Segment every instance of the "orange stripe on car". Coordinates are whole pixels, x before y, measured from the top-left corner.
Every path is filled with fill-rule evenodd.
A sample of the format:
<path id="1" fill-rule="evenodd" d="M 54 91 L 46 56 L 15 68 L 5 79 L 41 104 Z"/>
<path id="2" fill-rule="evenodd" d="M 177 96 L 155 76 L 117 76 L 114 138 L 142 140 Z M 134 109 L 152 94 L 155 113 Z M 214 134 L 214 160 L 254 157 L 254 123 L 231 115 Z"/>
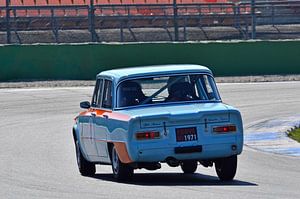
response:
<path id="1" fill-rule="evenodd" d="M 93 111 L 94 113 L 95 109 L 91 108 L 88 109 L 88 110 L 80 112 L 79 115 L 82 116 L 90 116 Z"/>
<path id="2" fill-rule="evenodd" d="M 115 147 L 120 160 L 123 163 L 129 163 L 133 162 L 131 158 L 129 156 L 127 149 L 126 144 L 122 142 L 113 142 L 113 143 Z"/>
<path id="3" fill-rule="evenodd" d="M 92 109 L 87 110 L 89 111 L 84 111 L 80 113 L 81 116 L 86 115 L 90 115 L 93 111 L 96 115 L 96 116 L 100 117 L 104 115 L 106 115 L 111 119 L 119 120 L 128 121 L 130 120 L 130 116 L 126 115 L 127 114 L 117 113 L 107 110 L 97 109 L 90 108 Z"/>
<path id="4" fill-rule="evenodd" d="M 130 116 L 129 116 L 125 114 L 113 112 L 107 112 L 106 114 L 109 118 L 119 120 L 125 121 L 129 121 L 130 120 Z"/>
<path id="5" fill-rule="evenodd" d="M 87 115 L 88 112 L 89 114 L 89 111 L 83 111 L 78 114 L 81 116 Z"/>
<path id="6" fill-rule="evenodd" d="M 97 142 L 110 142 L 110 143 L 112 142 L 114 145 L 121 161 L 123 163 L 129 163 L 133 162 L 128 153 L 126 145 L 124 142 L 115 142 L 111 141 L 107 140 L 94 140 Z"/>

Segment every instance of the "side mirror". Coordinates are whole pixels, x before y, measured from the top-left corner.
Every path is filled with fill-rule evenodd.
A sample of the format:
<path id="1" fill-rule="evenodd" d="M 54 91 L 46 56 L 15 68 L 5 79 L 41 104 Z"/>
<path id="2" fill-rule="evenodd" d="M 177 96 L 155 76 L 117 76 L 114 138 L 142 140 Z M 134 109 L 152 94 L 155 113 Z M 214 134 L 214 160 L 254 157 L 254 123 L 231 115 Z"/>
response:
<path id="1" fill-rule="evenodd" d="M 85 102 L 80 102 L 80 107 L 84 109 L 89 109 L 91 106 L 89 101 L 83 101 Z"/>

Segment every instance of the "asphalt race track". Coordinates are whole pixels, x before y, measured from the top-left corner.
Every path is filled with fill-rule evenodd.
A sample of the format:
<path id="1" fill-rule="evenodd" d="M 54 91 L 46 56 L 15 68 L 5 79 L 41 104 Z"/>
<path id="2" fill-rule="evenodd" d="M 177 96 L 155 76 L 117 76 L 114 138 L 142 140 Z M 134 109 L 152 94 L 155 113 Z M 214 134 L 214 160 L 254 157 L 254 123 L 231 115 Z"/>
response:
<path id="1" fill-rule="evenodd" d="M 93 177 L 82 177 L 77 169 L 74 146 L 72 138 L 71 129 L 75 115 L 80 111 L 79 102 L 91 99 L 92 87 L 81 88 L 33 89 L 0 89 L 0 102 L 1 106 L 0 125 L 0 198 L 119 198 L 125 199 L 170 198 L 240 198 L 300 198 L 300 157 L 292 157 L 260 152 L 245 146 L 243 153 L 239 158 L 238 171 L 234 182 L 220 182 L 217 177 L 213 168 L 198 167 L 197 174 L 189 175 L 182 174 L 180 168 L 171 168 L 165 165 L 161 170 L 154 171 L 139 170 L 131 183 L 118 183 L 113 180 L 111 173 L 111 166 L 97 166 L 97 174 Z M 250 125 L 257 122 L 278 117 L 290 116 L 300 113 L 300 82 L 229 84 L 218 84 L 223 101 L 237 107 L 242 111 L 245 129 Z"/>

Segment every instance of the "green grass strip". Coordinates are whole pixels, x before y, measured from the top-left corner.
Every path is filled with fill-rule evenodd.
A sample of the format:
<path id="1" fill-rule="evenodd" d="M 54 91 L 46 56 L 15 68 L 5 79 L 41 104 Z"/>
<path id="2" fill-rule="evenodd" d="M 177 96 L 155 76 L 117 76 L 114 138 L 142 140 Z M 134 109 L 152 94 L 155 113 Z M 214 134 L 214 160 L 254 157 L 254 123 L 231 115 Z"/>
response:
<path id="1" fill-rule="evenodd" d="M 293 139 L 299 142 L 300 144 L 300 124 L 299 127 L 295 127 L 288 131 L 288 136 Z"/>

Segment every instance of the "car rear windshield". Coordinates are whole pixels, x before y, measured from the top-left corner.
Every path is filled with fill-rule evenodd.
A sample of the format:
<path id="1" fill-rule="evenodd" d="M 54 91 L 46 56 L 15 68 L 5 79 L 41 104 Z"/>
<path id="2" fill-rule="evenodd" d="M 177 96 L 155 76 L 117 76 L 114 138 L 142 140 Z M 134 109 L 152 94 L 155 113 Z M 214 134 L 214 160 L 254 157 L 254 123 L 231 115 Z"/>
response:
<path id="1" fill-rule="evenodd" d="M 166 76 L 160 77 L 142 78 L 127 80 L 120 83 L 117 89 L 117 108 L 143 105 L 147 104 L 168 103 L 178 102 L 199 101 L 207 102 L 220 101 L 220 99 L 214 80 L 210 75 L 202 74 L 198 74 L 194 75 L 188 75 Z"/>

